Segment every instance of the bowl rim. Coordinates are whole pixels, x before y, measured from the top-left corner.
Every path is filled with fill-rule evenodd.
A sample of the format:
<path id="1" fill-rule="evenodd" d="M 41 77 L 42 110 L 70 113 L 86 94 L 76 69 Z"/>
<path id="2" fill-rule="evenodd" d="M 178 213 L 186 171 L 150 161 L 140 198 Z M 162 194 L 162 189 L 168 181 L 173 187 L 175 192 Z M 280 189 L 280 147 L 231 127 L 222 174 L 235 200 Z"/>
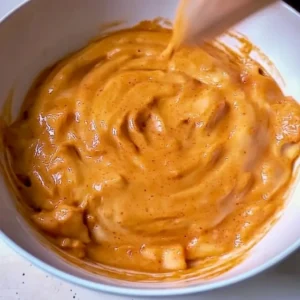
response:
<path id="1" fill-rule="evenodd" d="M 139 288 L 123 287 L 105 283 L 99 283 L 80 278 L 58 269 L 45 262 L 26 251 L 11 239 L 0 229 L 0 239 L 13 250 L 27 260 L 37 267 L 48 273 L 72 284 L 74 284 L 96 291 L 123 296 L 144 296 L 151 297 L 178 296 L 192 294 L 209 291 L 228 286 L 248 279 L 266 270 L 282 261 L 298 249 L 300 248 L 300 238 L 286 249 L 274 257 L 257 267 L 242 274 L 234 276 L 233 278 L 225 279 L 219 281 L 200 285 L 196 283 L 196 284 L 187 287 L 171 288 Z M 0 20 L 0 24 L 24 6 L 29 5 L 30 0 L 24 0 L 4 15 Z M 300 14 L 293 8 L 285 2 L 280 1 L 281 8 L 286 9 L 292 14 L 296 15 L 300 19 Z"/>
<path id="2" fill-rule="evenodd" d="M 94 282 L 84 279 L 78 277 L 57 269 L 37 258 L 22 248 L 18 245 L 1 231 L 0 232 L 0 239 L 4 241 L 10 248 L 27 260 L 44 271 L 61 279 L 73 284 L 96 291 L 123 296 L 152 296 L 156 297 L 173 296 L 178 296 L 192 294 L 209 291 L 231 285 L 250 278 L 268 269 L 283 260 L 298 249 L 300 246 L 300 239 L 287 248 L 287 249 L 263 264 L 245 273 L 229 279 L 225 279 L 218 282 L 209 283 L 201 285 L 196 284 L 188 287 L 172 288 L 155 288 L 151 289 L 143 288 L 136 288 L 122 287 L 109 284 L 99 283 Z"/>

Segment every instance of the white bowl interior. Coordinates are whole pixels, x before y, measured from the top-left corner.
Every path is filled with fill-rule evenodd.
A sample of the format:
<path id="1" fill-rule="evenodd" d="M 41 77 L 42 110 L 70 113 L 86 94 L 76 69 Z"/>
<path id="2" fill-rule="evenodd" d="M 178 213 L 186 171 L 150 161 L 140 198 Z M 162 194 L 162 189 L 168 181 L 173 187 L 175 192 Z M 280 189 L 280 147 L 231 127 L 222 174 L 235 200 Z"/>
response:
<path id="1" fill-rule="evenodd" d="M 67 54 L 83 46 L 100 32 L 100 25 L 117 20 L 129 21 L 122 26 L 129 26 L 146 19 L 152 19 L 159 16 L 172 19 L 175 13 L 177 0 L 126 0 L 32 0 L 1 23 L 0 28 L 0 39 L 1 43 L 0 52 L 0 108 L 3 104 L 12 88 L 14 92 L 13 103 L 13 110 L 15 115 L 32 81 L 39 72 Z M 181 293 L 205 290 L 234 282 L 252 275 L 282 258 L 300 245 L 300 185 L 295 185 L 295 189 L 288 202 L 283 215 L 263 240 L 251 250 L 251 254 L 245 261 L 225 274 L 207 281 L 193 281 L 182 283 L 162 283 L 155 285 L 151 284 L 122 282 L 89 273 L 67 263 L 40 243 L 22 218 L 17 212 L 14 203 L 2 177 L 0 175 L 0 188 L 1 192 L 0 209 L 0 229 L 9 240 L 16 244 L 34 257 L 49 265 L 37 263 L 42 267 L 67 279 L 92 288 L 121 293 L 128 293 L 118 287 L 135 288 L 140 290 L 130 290 L 128 294 L 151 295 L 176 294 L 175 288 L 191 287 L 183 289 Z M 243 22 L 236 27 L 237 31 L 243 33 L 269 57 L 274 63 L 284 79 L 284 83 L 279 82 L 287 95 L 291 95 L 296 99 L 300 100 L 300 89 L 298 80 L 300 76 L 300 62 L 299 57 L 300 41 L 298 37 L 300 26 L 300 17 L 287 6 L 282 3 L 277 3 Z M 262 63 L 270 73 L 276 75 L 271 66 L 262 61 Z M 112 289 L 103 287 L 100 283 L 105 283 L 117 287 Z M 76 276 L 79 280 L 59 272 L 61 271 Z M 142 290 L 149 287 L 153 292 Z M 156 290 L 159 288 L 170 288 L 167 290 Z M 27 256 L 21 249 L 17 250 Z"/>

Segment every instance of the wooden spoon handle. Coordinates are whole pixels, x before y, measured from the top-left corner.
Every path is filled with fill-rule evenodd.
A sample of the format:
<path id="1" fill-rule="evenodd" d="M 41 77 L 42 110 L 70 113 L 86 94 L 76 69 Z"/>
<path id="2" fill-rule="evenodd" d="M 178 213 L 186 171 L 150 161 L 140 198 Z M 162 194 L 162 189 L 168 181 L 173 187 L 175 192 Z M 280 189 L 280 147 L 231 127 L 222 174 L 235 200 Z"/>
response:
<path id="1" fill-rule="evenodd" d="M 187 2 L 183 5 L 186 22 L 186 26 L 185 39 L 188 40 L 197 37 L 197 39 L 202 38 L 211 38 L 220 34 L 227 30 L 238 22 L 259 10 L 277 1 L 278 0 L 181 0 Z"/>

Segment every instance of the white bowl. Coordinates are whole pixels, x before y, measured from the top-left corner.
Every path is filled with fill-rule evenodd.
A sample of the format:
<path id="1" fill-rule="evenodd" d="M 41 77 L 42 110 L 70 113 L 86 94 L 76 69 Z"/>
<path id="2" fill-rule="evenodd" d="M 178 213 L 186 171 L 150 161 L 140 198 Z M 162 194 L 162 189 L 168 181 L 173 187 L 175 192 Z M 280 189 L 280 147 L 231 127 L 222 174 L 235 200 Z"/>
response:
<path id="1" fill-rule="evenodd" d="M 17 9 L 0 23 L 0 108 L 13 87 L 14 92 L 13 109 L 16 113 L 34 77 L 42 70 L 67 54 L 83 46 L 99 33 L 101 24 L 118 20 L 128 20 L 127 27 L 143 20 L 160 16 L 173 19 L 177 3 L 176 0 L 75 0 L 32 0 Z M 228 285 L 250 277 L 262 271 L 280 261 L 300 246 L 300 184 L 296 185 L 295 190 L 288 200 L 282 217 L 258 245 L 254 247 L 246 260 L 228 272 L 210 280 L 194 280 L 187 282 L 160 283 L 154 284 L 125 282 L 92 274 L 66 262 L 39 242 L 36 236 L 16 210 L 13 198 L 6 186 L 2 177 L 0 176 L 1 199 L 0 204 L 0 237 L 16 251 L 41 268 L 65 280 L 96 290 L 125 295 L 153 296 L 179 295 L 204 291 Z M 300 100 L 300 61 L 299 57 L 300 45 L 299 33 L 300 27 L 300 16 L 284 3 L 277 3 L 240 24 L 236 29 L 250 38 L 274 63 L 285 81 L 279 82 L 286 93 Z M 276 76 L 274 68 L 262 61 L 268 71 Z"/>

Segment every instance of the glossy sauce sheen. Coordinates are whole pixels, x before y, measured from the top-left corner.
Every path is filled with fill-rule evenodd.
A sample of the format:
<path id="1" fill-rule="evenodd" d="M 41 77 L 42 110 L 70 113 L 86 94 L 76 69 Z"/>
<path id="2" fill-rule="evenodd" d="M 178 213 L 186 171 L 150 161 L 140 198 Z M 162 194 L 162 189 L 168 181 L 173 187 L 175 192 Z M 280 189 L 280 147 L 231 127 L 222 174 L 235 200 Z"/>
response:
<path id="1" fill-rule="evenodd" d="M 171 55 L 165 53 L 172 32 L 151 22 L 144 22 L 139 26 L 108 35 L 60 62 L 40 78 L 28 94 L 19 118 L 5 129 L 4 141 L 9 153 L 13 178 L 20 191 L 22 202 L 30 207 L 27 213 L 36 226 L 55 244 L 71 255 L 100 265 L 94 267 L 100 272 L 106 266 L 151 273 L 179 272 L 182 276 L 195 270 L 201 273 L 201 266 L 213 268 L 213 263 L 229 254 L 250 244 L 274 218 L 284 203 L 284 196 L 292 179 L 294 163 L 299 154 L 300 126 L 300 107 L 292 98 L 285 98 L 273 79 L 264 73 L 258 64 L 247 58 L 242 58 L 223 52 L 212 45 L 181 47 Z"/>

